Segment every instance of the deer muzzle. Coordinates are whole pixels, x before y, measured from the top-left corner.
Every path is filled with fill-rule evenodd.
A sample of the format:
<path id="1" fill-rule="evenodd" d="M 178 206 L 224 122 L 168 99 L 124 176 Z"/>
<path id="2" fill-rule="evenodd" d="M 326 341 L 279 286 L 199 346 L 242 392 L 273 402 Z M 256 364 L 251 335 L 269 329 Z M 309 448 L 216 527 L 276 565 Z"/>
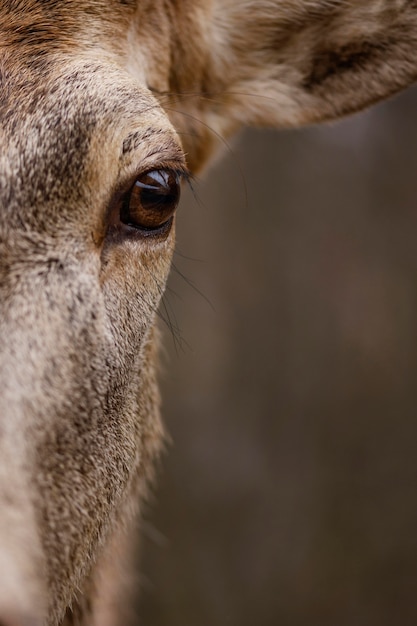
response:
<path id="1" fill-rule="evenodd" d="M 57 623 L 77 587 L 88 572 L 88 556 L 100 539 L 100 533 L 106 522 L 105 506 L 109 507 L 110 498 L 100 493 L 101 453 L 99 421 L 103 419 L 107 380 L 104 345 L 106 332 L 100 321 L 100 295 L 92 278 L 70 268 L 57 270 L 39 266 L 15 279 L 11 271 L 0 287 L 0 619 L 0 626 L 19 626 L 45 624 L 45 615 L 53 616 L 53 623 Z M 95 502 L 91 496 L 94 484 L 100 494 Z"/>

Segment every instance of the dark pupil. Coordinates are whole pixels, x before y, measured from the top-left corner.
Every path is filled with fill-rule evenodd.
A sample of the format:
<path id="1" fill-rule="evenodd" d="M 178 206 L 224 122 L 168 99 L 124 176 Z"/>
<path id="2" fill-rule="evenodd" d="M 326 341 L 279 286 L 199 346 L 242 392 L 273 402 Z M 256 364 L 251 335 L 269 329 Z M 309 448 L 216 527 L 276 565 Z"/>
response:
<path id="1" fill-rule="evenodd" d="M 136 182 L 124 202 L 120 216 L 122 222 L 136 228 L 151 230 L 159 228 L 169 221 L 173 214 L 179 201 L 180 189 L 178 175 L 168 170 L 156 170 L 142 175 Z"/>

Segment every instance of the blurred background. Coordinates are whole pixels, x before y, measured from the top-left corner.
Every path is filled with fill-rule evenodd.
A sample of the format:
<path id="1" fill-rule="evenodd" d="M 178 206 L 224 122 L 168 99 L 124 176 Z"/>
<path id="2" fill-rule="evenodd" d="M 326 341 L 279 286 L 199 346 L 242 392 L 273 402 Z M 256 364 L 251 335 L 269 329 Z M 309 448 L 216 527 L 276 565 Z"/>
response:
<path id="1" fill-rule="evenodd" d="M 165 328 L 162 380 L 165 421 L 173 442 L 164 458 L 157 487 L 145 513 L 141 561 L 141 593 L 138 610 L 141 626 L 416 626 L 417 620 L 417 235 L 417 89 L 335 125 L 288 132 L 249 131 L 230 144 L 224 156 L 186 196 L 179 213 L 177 253 L 162 315 L 169 315 L 174 333 Z"/>

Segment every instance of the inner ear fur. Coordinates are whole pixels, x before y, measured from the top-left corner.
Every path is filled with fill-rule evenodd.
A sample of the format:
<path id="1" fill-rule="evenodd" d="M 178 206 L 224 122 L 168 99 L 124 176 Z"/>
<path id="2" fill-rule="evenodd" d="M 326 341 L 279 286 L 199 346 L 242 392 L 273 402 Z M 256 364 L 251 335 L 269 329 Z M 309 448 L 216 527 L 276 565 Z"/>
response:
<path id="1" fill-rule="evenodd" d="M 229 93 L 241 116 L 246 112 L 246 121 L 253 124 L 271 124 L 275 126 L 293 126 L 335 118 L 354 112 L 394 93 L 413 82 L 417 77 L 417 0 L 273 0 L 225 2 L 217 0 L 213 14 L 213 31 L 221 44 L 212 48 L 214 70 L 220 80 L 225 94 Z"/>

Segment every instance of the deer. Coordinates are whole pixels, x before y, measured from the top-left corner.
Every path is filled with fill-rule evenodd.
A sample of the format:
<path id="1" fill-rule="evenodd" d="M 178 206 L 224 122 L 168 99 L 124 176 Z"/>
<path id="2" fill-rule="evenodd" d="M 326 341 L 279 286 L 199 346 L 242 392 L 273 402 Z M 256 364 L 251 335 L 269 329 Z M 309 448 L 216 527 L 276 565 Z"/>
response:
<path id="1" fill-rule="evenodd" d="M 182 186 L 218 153 L 222 143 L 245 126 L 294 127 L 338 119 L 392 95 L 412 84 L 417 79 L 417 4 L 416 0 L 65 0 L 1 0 L 0 5 L 0 535 L 0 626 L 69 626 L 113 626 L 124 623 L 136 523 L 164 441 L 158 386 L 158 307 L 166 284 L 175 242 L 175 216 Z"/>

